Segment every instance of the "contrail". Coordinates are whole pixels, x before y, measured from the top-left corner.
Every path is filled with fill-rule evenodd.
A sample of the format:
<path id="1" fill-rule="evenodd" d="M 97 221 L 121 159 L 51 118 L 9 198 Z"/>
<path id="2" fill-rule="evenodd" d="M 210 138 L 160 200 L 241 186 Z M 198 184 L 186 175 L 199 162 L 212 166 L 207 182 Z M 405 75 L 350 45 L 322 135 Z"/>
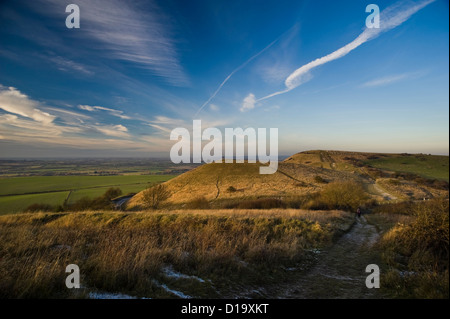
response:
<path id="1" fill-rule="evenodd" d="M 268 49 L 276 42 L 280 39 L 281 36 L 280 36 L 259 52 L 258 53 L 254 55 L 242 64 L 230 73 L 225 79 L 219 86 L 216 90 L 210 97 L 198 110 L 194 116 L 194 118 L 198 115 L 201 110 L 216 96 L 221 89 L 226 83 L 233 75 L 244 67 L 250 62 L 261 54 Z"/>
<path id="2" fill-rule="evenodd" d="M 274 96 L 286 93 L 308 81 L 312 78 L 310 71 L 319 66 L 334 60 L 341 58 L 364 43 L 373 39 L 382 33 L 390 30 L 398 26 L 410 18 L 415 13 L 436 0 L 426 0 L 409 7 L 410 1 L 404 2 L 399 2 L 387 8 L 380 13 L 380 28 L 367 28 L 354 40 L 343 47 L 325 56 L 308 63 L 297 69 L 286 78 L 285 83 L 286 89 L 281 91 L 276 92 L 259 99 L 254 102 L 258 102 Z"/>

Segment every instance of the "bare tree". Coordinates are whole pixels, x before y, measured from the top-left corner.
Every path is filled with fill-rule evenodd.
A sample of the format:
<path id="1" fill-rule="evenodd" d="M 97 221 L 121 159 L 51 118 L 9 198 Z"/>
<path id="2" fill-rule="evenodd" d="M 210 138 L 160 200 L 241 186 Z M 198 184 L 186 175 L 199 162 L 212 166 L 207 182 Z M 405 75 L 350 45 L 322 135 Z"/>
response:
<path id="1" fill-rule="evenodd" d="M 143 199 L 146 206 L 150 208 L 157 209 L 161 203 L 169 198 L 171 193 L 170 192 L 167 188 L 167 186 L 162 184 L 159 184 L 155 186 L 151 186 L 144 191 L 143 194 Z"/>

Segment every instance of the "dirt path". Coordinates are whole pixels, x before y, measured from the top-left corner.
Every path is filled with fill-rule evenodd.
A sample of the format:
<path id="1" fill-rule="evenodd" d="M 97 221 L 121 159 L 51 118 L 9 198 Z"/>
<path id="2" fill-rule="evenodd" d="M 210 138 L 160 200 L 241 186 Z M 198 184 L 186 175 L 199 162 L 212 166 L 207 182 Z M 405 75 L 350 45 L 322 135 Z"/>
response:
<path id="1" fill-rule="evenodd" d="M 376 191 L 383 196 L 385 200 L 389 201 L 393 200 L 397 200 L 398 198 L 380 187 L 379 185 L 375 183 L 373 186 Z"/>
<path id="2" fill-rule="evenodd" d="M 377 289 L 368 289 L 365 284 L 366 277 L 370 274 L 365 273 L 366 266 L 370 264 L 379 264 L 378 256 L 369 249 L 377 240 L 379 236 L 375 226 L 369 224 L 364 216 L 358 218 L 351 230 L 340 238 L 337 243 L 328 249 L 320 252 L 317 264 L 305 274 L 287 287 L 284 287 L 282 292 L 276 294 L 278 298 L 310 299 L 319 298 L 323 299 L 334 298 L 381 298 Z"/>

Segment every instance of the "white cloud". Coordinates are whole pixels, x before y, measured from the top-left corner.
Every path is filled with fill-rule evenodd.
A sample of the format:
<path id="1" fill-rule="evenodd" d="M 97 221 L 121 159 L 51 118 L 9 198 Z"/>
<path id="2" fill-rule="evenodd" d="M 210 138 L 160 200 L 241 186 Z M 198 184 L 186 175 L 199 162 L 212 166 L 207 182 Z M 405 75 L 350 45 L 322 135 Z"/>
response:
<path id="1" fill-rule="evenodd" d="M 380 28 L 365 29 L 356 39 L 337 50 L 325 56 L 308 63 L 297 69 L 288 76 L 285 81 L 286 90 L 276 92 L 257 100 L 259 101 L 288 92 L 306 82 L 312 78 L 311 71 L 315 68 L 321 65 L 343 57 L 364 43 L 373 39 L 382 33 L 390 30 L 398 26 L 410 18 L 415 13 L 436 0 L 424 0 L 411 6 L 411 2 L 407 1 L 401 1 L 387 8 L 380 13 L 381 21 Z"/>
<path id="2" fill-rule="evenodd" d="M 254 94 L 250 93 L 243 101 L 242 107 L 240 109 L 241 112 L 245 112 L 245 111 L 253 109 L 255 107 L 256 99 Z"/>
<path id="3" fill-rule="evenodd" d="M 160 125 L 154 124 L 146 124 L 161 131 L 166 133 L 170 133 L 171 131 L 171 129 L 165 127 Z"/>
<path id="4" fill-rule="evenodd" d="M 50 114 L 39 109 L 42 106 L 39 102 L 32 100 L 26 95 L 22 93 L 17 89 L 13 87 L 5 87 L 0 84 L 0 108 L 10 113 L 16 114 L 24 117 L 29 118 L 41 123 L 45 124 L 49 124 L 53 122 L 56 117 Z"/>
<path id="5" fill-rule="evenodd" d="M 166 117 L 167 116 L 155 116 L 153 121 L 151 121 L 151 123 L 168 125 L 173 127 L 186 125 L 186 123 L 184 120 Z"/>
<path id="6" fill-rule="evenodd" d="M 213 104 L 210 104 L 209 108 L 211 109 L 209 110 L 215 111 L 219 111 L 220 109 L 217 105 Z"/>
<path id="7" fill-rule="evenodd" d="M 122 119 L 126 119 L 128 120 L 132 118 L 128 116 L 123 114 L 123 111 L 118 110 L 100 106 L 79 105 L 78 104 L 78 108 L 84 110 L 91 112 L 97 111 L 99 110 L 108 112 L 109 114 L 117 117 Z"/>
<path id="8" fill-rule="evenodd" d="M 124 138 L 130 137 L 130 136 L 127 132 L 129 131 L 128 130 L 125 126 L 121 125 L 101 126 L 98 125 L 93 127 L 94 128 L 100 132 L 108 136 L 110 136 Z"/>
<path id="9" fill-rule="evenodd" d="M 95 111 L 95 107 L 94 107 L 87 105 L 78 105 L 78 108 L 84 110 L 92 112 Z"/>
<path id="10" fill-rule="evenodd" d="M 125 126 L 118 124 L 120 125 L 115 125 L 114 128 L 119 131 L 124 132 L 128 132 L 128 130 Z"/>
<path id="11" fill-rule="evenodd" d="M 410 73 L 404 73 L 406 74 L 402 74 L 392 75 L 376 79 L 369 81 L 361 85 L 363 87 L 375 87 L 379 86 L 388 85 L 402 80 L 409 77 Z"/>
<path id="12" fill-rule="evenodd" d="M 93 72 L 87 69 L 84 65 L 80 64 L 68 59 L 64 58 L 60 56 L 54 56 L 49 58 L 49 60 L 55 64 L 56 64 L 57 68 L 62 71 L 69 72 L 76 71 L 87 75 L 91 75 L 94 73 Z"/>

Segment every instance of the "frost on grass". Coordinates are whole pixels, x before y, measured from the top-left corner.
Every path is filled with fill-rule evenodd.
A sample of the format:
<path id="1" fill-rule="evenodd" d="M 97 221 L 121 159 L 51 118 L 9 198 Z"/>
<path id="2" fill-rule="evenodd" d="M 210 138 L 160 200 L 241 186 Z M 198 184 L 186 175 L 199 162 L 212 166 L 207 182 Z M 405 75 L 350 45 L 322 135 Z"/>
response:
<path id="1" fill-rule="evenodd" d="M 169 278 L 180 279 L 193 279 L 199 281 L 200 283 L 204 283 L 206 281 L 196 276 L 187 275 L 185 274 L 174 271 L 172 267 L 170 266 L 168 266 L 163 268 L 163 272 L 165 276 Z"/>
<path id="2" fill-rule="evenodd" d="M 182 292 L 172 289 L 170 289 L 167 285 L 159 283 L 158 281 L 154 280 L 153 279 L 153 283 L 158 286 L 159 286 L 165 290 L 166 291 L 180 298 L 185 299 L 191 299 L 192 297 L 188 295 L 187 295 Z"/>
<path id="3" fill-rule="evenodd" d="M 97 292 L 96 292 L 90 292 L 89 294 L 89 298 L 92 299 L 151 299 L 149 298 L 140 298 L 133 296 L 128 295 L 120 293 Z"/>

